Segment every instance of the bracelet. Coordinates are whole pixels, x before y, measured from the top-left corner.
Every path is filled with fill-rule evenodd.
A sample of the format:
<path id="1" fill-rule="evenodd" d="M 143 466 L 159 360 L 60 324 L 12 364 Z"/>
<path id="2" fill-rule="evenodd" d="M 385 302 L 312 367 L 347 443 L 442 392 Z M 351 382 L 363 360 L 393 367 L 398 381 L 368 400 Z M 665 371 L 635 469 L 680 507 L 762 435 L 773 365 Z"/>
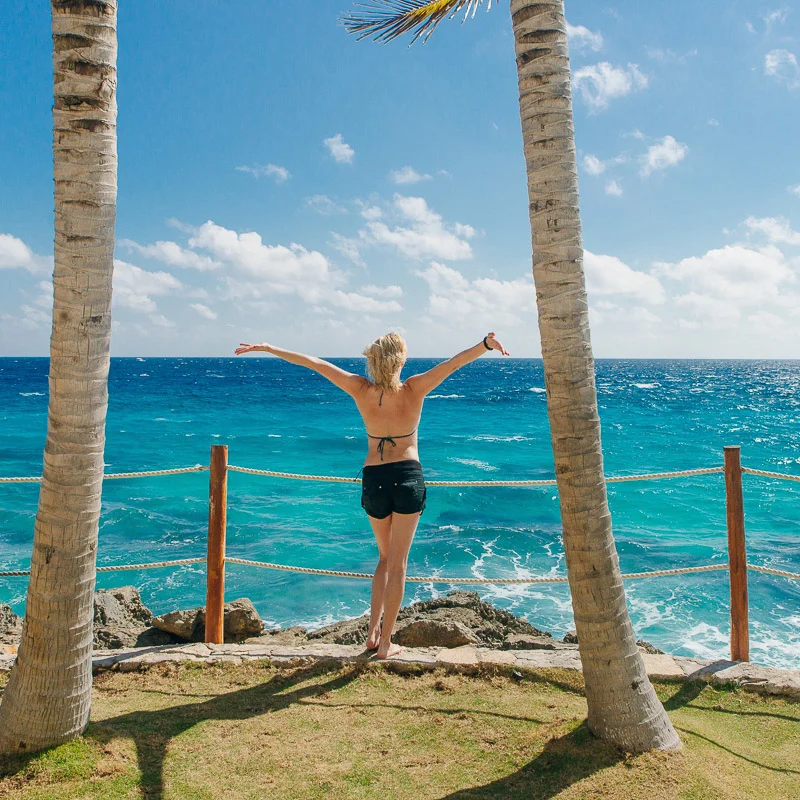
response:
<path id="1" fill-rule="evenodd" d="M 483 344 L 487 351 L 488 350 L 490 350 L 494 349 L 490 347 L 487 343 L 488 335 L 483 338 Z"/>

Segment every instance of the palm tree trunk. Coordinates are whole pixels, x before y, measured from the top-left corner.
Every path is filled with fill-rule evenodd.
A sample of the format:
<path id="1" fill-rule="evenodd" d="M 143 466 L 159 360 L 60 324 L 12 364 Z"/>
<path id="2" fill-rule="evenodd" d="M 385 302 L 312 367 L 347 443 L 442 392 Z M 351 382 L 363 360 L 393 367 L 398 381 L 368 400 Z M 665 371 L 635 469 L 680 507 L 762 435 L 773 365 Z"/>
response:
<path id="1" fill-rule="evenodd" d="M 22 641 L 0 708 L 0 753 L 38 751 L 83 732 L 90 712 L 93 599 L 103 469 L 111 323 L 111 291 L 116 201 L 116 22 L 117 0 L 52 0 L 54 87 L 55 250 L 53 323 L 50 355 L 48 429 Z"/>
<path id="2" fill-rule="evenodd" d="M 594 734 L 628 751 L 681 748 L 680 741 L 651 685 L 637 647 L 626 604 L 607 501 L 585 286 L 567 40 L 562 0 L 511 0 L 533 247 L 533 263 L 550 424 L 562 518 L 564 546 L 588 704 L 588 724 Z"/>

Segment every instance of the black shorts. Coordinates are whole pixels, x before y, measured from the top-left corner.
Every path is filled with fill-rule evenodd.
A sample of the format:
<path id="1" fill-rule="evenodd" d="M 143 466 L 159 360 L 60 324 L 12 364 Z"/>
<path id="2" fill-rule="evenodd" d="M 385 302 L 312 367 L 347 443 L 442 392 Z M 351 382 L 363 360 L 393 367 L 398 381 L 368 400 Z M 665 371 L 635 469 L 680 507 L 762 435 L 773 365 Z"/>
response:
<path id="1" fill-rule="evenodd" d="M 384 519 L 394 512 L 401 514 L 411 514 L 420 513 L 425 509 L 426 495 L 426 488 L 420 462 L 415 460 L 405 460 L 364 467 L 362 482 L 362 507 L 371 518 Z"/>

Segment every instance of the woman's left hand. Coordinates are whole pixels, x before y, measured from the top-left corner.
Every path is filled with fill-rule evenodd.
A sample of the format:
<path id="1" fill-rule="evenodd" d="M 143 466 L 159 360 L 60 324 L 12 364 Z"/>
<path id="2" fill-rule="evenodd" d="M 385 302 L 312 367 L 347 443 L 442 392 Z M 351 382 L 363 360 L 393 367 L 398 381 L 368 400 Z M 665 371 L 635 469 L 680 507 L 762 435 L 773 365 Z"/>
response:
<path id="1" fill-rule="evenodd" d="M 240 343 L 240 346 L 235 350 L 235 354 L 239 355 L 250 352 L 268 351 L 269 345 L 264 343 L 260 344 L 254 344 Z"/>
<path id="2" fill-rule="evenodd" d="M 486 345 L 487 343 L 491 349 L 497 350 L 506 356 L 510 355 L 496 338 L 494 332 L 487 333 L 486 341 Z"/>

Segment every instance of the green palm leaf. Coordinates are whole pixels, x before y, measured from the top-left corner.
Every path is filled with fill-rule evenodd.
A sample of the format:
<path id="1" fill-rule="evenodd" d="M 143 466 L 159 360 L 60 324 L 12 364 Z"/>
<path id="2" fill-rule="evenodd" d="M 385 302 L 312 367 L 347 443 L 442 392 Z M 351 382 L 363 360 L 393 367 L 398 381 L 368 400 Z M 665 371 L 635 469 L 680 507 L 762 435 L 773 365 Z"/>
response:
<path id="1" fill-rule="evenodd" d="M 375 41 L 388 42 L 408 32 L 413 32 L 412 44 L 423 34 L 425 42 L 443 19 L 455 16 L 461 9 L 465 9 L 464 19 L 474 15 L 485 0 L 368 0 L 368 2 L 357 4 L 358 10 L 343 18 L 343 22 L 349 33 L 357 34 L 359 40 L 371 36 Z M 491 9 L 492 0 L 487 0 L 487 10 Z"/>

